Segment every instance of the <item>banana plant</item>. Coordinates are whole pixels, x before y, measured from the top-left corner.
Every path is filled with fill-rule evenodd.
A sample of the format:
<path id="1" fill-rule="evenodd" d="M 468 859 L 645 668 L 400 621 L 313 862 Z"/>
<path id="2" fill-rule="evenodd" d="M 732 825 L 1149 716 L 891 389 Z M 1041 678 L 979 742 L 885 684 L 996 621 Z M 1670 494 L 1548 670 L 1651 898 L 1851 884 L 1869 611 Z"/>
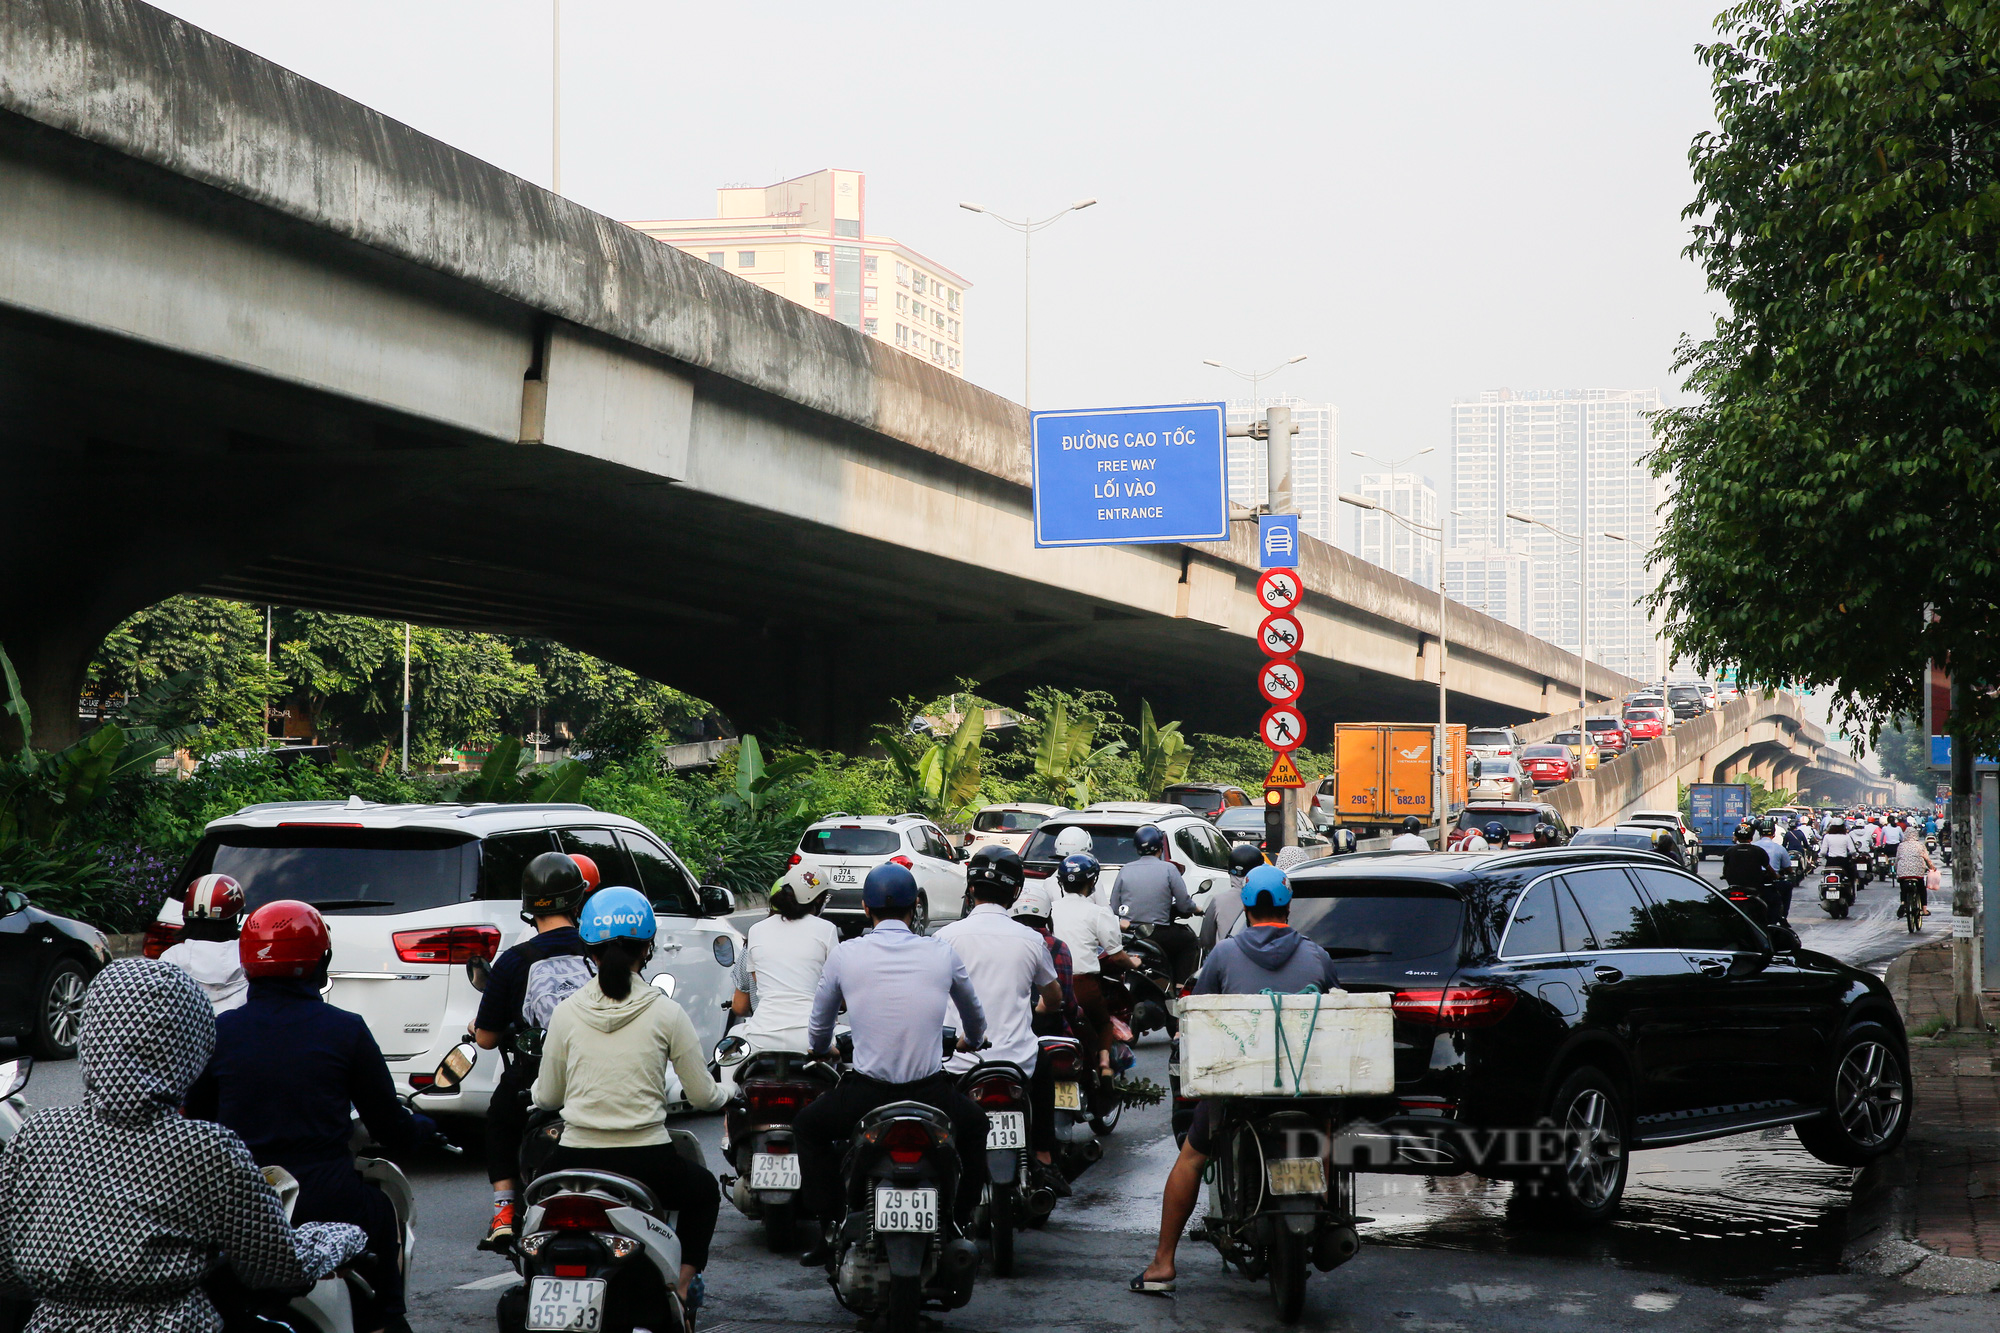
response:
<path id="1" fill-rule="evenodd" d="M 470 804 L 480 802 L 554 804 L 578 801 L 588 772 L 583 765 L 571 759 L 536 770 L 526 766 L 529 759 L 519 738 L 509 736 L 493 746 L 477 773 L 460 784 L 456 799 Z"/>
<path id="2" fill-rule="evenodd" d="M 1102 781 L 1102 765 L 1125 749 L 1125 742 L 1116 740 L 1093 748 L 1097 722 L 1089 717 L 1070 719 L 1065 702 L 1057 701 L 1041 719 L 1041 736 L 1035 754 L 1035 780 L 1051 801 L 1083 806 L 1092 803 Z"/>
<path id="3" fill-rule="evenodd" d="M 726 809 L 745 814 L 754 820 L 778 813 L 774 788 L 779 784 L 811 769 L 816 762 L 810 755 L 794 754 L 766 763 L 756 736 L 747 734 L 739 740 L 734 791 L 725 795 L 719 803 Z M 787 814 L 795 819 L 803 814 L 805 802 L 801 800 Z"/>
<path id="4" fill-rule="evenodd" d="M 983 779 L 983 736 L 985 723 L 984 708 L 971 708 L 946 741 L 925 743 L 906 738 L 888 728 L 878 728 L 877 737 L 914 804 L 954 820 L 962 816 L 977 802 Z"/>
<path id="5" fill-rule="evenodd" d="M 1180 721 L 1171 722 L 1162 727 L 1157 726 L 1149 703 L 1142 701 L 1137 754 L 1141 787 L 1148 800 L 1158 801 L 1163 797 L 1165 789 L 1184 778 L 1192 762 L 1193 752 L 1186 739 L 1180 732 Z"/>

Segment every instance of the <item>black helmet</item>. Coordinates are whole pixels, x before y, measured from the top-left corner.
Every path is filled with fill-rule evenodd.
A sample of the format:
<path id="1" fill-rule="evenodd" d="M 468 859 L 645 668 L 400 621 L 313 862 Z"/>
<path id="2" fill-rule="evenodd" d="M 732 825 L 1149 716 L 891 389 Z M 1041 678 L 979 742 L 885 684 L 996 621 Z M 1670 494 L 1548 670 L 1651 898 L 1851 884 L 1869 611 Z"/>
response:
<path id="1" fill-rule="evenodd" d="M 1543 820 L 1534 825 L 1533 836 L 1534 843 L 1539 846 L 1555 845 L 1557 832 L 1554 826 Z"/>
<path id="2" fill-rule="evenodd" d="M 1739 822 L 1734 831 L 1733 836 L 1734 841 L 1740 843 L 1747 843 L 1753 841 L 1755 836 L 1755 828 L 1751 821 L 1746 817 Z"/>
<path id="3" fill-rule="evenodd" d="M 1265 863 L 1265 859 L 1257 844 L 1253 842 L 1236 842 L 1231 845 L 1228 855 L 1228 862 L 1231 873 L 1239 877 L 1245 876 L 1257 866 Z"/>
<path id="4" fill-rule="evenodd" d="M 563 853 L 551 851 L 537 855 L 529 862 L 522 875 L 521 892 L 523 920 L 532 923 L 537 917 L 574 915 L 586 888 L 584 876 L 576 861 Z"/>
<path id="5" fill-rule="evenodd" d="M 1422 822 L 1417 816 L 1406 816 L 1402 822 L 1402 832 L 1412 834 L 1422 833 Z"/>
<path id="6" fill-rule="evenodd" d="M 1164 832 L 1155 825 L 1147 824 L 1137 829 L 1134 834 L 1134 845 L 1139 855 L 1159 855 L 1165 851 L 1166 839 Z"/>
<path id="7" fill-rule="evenodd" d="M 1491 820 L 1486 823 L 1481 831 L 1482 835 L 1489 844 L 1504 848 L 1509 842 L 1508 832 L 1503 824 L 1497 820 Z"/>
<path id="8" fill-rule="evenodd" d="M 1774 817 L 1768 815 L 1758 818 L 1756 826 L 1759 833 L 1768 836 L 1774 834 L 1776 830 L 1776 821 Z"/>
<path id="9" fill-rule="evenodd" d="M 1026 881 L 1021 858 L 1015 851 L 1005 845 L 995 844 L 979 848 L 972 855 L 967 864 L 966 876 L 968 892 L 982 885 L 997 887 L 1001 891 L 996 900 L 1003 906 L 1010 906 Z"/>
<path id="10" fill-rule="evenodd" d="M 1070 893 L 1087 893 L 1094 890 L 1101 868 L 1096 858 L 1088 853 L 1078 853 L 1065 858 L 1058 867 L 1056 877 L 1063 890 Z"/>
<path id="11" fill-rule="evenodd" d="M 1332 843 L 1335 854 L 1346 854 L 1351 853 L 1356 849 L 1357 837 L 1353 829 L 1345 827 L 1338 827 L 1333 830 L 1332 837 Z"/>

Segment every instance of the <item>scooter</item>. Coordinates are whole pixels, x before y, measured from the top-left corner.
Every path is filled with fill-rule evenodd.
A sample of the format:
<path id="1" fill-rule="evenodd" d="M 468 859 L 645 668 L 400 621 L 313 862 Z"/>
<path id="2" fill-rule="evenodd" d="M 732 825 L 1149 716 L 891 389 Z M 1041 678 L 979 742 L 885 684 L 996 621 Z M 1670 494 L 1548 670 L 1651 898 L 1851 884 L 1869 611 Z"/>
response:
<path id="1" fill-rule="evenodd" d="M 1853 874 L 1837 864 L 1829 868 L 1820 885 L 1818 895 L 1820 904 L 1830 917 L 1837 919 L 1845 919 L 1856 898 L 1856 886 Z"/>
<path id="2" fill-rule="evenodd" d="M 1154 926 L 1150 923 L 1133 924 L 1124 940 L 1125 951 L 1135 959 L 1137 966 L 1118 974 L 1115 981 L 1129 992 L 1129 1011 L 1125 1018 L 1135 1037 L 1157 1030 L 1173 1031 L 1175 1025 L 1170 1012 L 1170 1002 L 1176 992 L 1167 955 L 1154 938 Z"/>
<path id="3" fill-rule="evenodd" d="M 1049 1062 L 1053 1081 L 1056 1148 L 1053 1161 L 1066 1180 L 1074 1181 L 1082 1172 L 1103 1158 L 1102 1143 L 1092 1128 L 1090 1111 L 1085 1101 L 1088 1070 L 1081 1043 L 1074 1038 L 1061 1036 L 1039 1037 L 1040 1059 Z"/>
<path id="4" fill-rule="evenodd" d="M 719 1176 L 725 1193 L 741 1214 L 763 1220 L 768 1248 L 775 1253 L 789 1248 L 795 1237 L 803 1179 L 792 1124 L 798 1113 L 835 1085 L 830 1069 L 801 1052 L 773 1051 L 751 1052 L 741 1037 L 725 1036 L 716 1047 L 717 1065 L 735 1075 L 737 1090 L 725 1112 L 722 1150 L 737 1172 Z"/>
<path id="5" fill-rule="evenodd" d="M 960 1233 L 953 1218 L 961 1168 L 950 1120 L 943 1112 L 923 1103 L 900 1100 L 864 1115 L 844 1153 L 842 1193 L 847 1211 L 830 1243 L 826 1274 L 840 1305 L 857 1315 L 874 1317 L 879 1333 L 918 1333 L 925 1306 L 956 1310 L 970 1301 L 979 1260 L 977 1242 Z M 945 1051 L 956 1048 L 956 1032 L 944 1031 Z"/>
<path id="6" fill-rule="evenodd" d="M 983 1231 L 990 1243 L 994 1274 L 1010 1277 L 1014 1267 L 1014 1237 L 1020 1227 L 1044 1222 L 1055 1206 L 1055 1192 L 1034 1175 L 1031 1152 L 1033 1111 L 1028 1072 L 1013 1062 L 987 1061 L 962 1074 L 957 1089 L 981 1107 L 988 1117 L 987 1154 L 989 1182 L 975 1216 L 975 1229 Z"/>

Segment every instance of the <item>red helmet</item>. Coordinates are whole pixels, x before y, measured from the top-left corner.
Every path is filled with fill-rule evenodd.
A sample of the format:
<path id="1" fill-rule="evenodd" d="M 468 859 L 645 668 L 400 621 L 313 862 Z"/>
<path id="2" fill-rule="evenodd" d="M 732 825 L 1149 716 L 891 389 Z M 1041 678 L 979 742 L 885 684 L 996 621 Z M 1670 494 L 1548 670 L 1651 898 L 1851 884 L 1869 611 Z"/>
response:
<path id="1" fill-rule="evenodd" d="M 309 904 L 294 900 L 278 900 L 259 907 L 244 922 L 240 938 L 240 954 L 246 977 L 253 979 L 287 979 L 308 977 L 330 954 L 329 934 L 321 914 Z"/>
<path id="2" fill-rule="evenodd" d="M 586 887 L 585 891 L 586 895 L 600 887 L 601 874 L 596 863 L 590 856 L 576 853 L 568 853 L 570 859 L 575 863 L 583 877 Z"/>
<path id="3" fill-rule="evenodd" d="M 183 897 L 184 916 L 189 919 L 233 921 L 242 914 L 245 901 L 243 890 L 238 881 L 226 874 L 212 873 L 198 877 L 186 890 Z"/>

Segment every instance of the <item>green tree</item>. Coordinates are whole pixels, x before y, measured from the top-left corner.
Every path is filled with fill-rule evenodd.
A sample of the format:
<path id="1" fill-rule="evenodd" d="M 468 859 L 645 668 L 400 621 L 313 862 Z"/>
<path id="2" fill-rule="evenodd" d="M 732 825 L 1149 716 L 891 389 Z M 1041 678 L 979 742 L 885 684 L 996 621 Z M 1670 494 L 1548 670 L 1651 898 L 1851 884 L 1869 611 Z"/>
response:
<path id="1" fill-rule="evenodd" d="M 286 693 L 282 673 L 264 658 L 265 615 L 256 607 L 212 598 L 181 596 L 162 601 L 119 624 L 101 645 L 90 668 L 84 694 L 100 703 L 104 716 L 124 716 L 124 707 L 112 708 L 113 700 L 126 701 L 174 677 L 184 678 L 169 709 L 173 724 L 200 724 L 197 747 L 204 751 L 261 745 L 267 704 Z"/>
<path id="2" fill-rule="evenodd" d="M 1147 800 L 1161 800 L 1166 787 L 1182 780 L 1188 771 L 1194 755 L 1185 737 L 1180 734 L 1178 720 L 1161 727 L 1156 725 L 1149 702 L 1143 701 L 1137 748 L 1138 781 L 1141 793 Z"/>
<path id="3" fill-rule="evenodd" d="M 1883 772 L 1894 779 L 1929 790 L 1939 776 L 1930 767 L 1929 743 L 1922 726 L 1907 719 L 1900 719 L 1881 731 L 1877 739 L 1876 748 Z"/>
<path id="4" fill-rule="evenodd" d="M 1720 16 L 1721 38 L 1698 53 L 1711 72 L 1719 129 L 1694 141 L 1693 257 L 1727 307 L 1707 339 L 1682 343 L 1677 364 L 1696 403 L 1664 414 L 1654 466 L 1675 484 L 1655 556 L 1666 573 L 1654 597 L 1675 653 L 1705 670 L 1733 666 L 1744 685 L 1830 686 L 1853 732 L 1918 712 L 1925 660 L 1947 660 L 1961 682 L 1985 688 L 2000 677 L 2000 163 L 2000 5 L 1987 0 L 1746 0 Z M 1985 746 L 2000 738 L 2000 692 L 1974 689 L 1953 718 L 1954 733 Z"/>

